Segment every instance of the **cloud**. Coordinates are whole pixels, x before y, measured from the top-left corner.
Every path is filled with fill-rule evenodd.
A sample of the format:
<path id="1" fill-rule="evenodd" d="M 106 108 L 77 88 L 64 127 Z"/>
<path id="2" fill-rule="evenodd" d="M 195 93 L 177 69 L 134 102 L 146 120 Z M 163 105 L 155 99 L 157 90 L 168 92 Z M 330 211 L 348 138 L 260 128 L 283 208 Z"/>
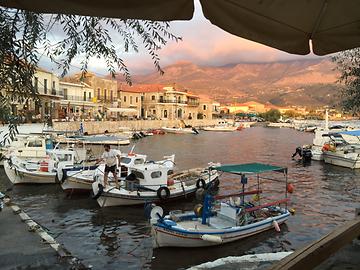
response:
<path id="1" fill-rule="evenodd" d="M 161 60 L 161 64 L 163 67 L 179 61 L 190 61 L 199 65 L 204 65 L 219 66 L 243 62 L 267 62 L 282 61 L 294 59 L 315 58 L 319 58 L 314 55 L 302 56 L 292 55 L 273 48 L 232 35 L 213 25 L 203 16 L 200 4 L 197 0 L 195 3 L 195 13 L 192 21 L 177 21 L 171 22 L 171 32 L 183 38 L 180 42 L 169 41 L 167 45 L 158 52 Z M 152 59 L 145 49 L 140 47 L 140 53 L 131 52 L 126 54 L 121 52 L 123 42 L 120 36 L 113 32 L 113 40 L 122 56 L 132 74 L 142 74 L 156 71 Z M 90 60 L 89 69 L 100 74 L 107 74 L 107 69 L 106 64 L 104 60 L 95 58 Z M 73 62 L 73 66 L 80 67 L 81 57 L 76 57 Z M 75 70 L 78 68 L 72 68 L 71 72 Z"/>

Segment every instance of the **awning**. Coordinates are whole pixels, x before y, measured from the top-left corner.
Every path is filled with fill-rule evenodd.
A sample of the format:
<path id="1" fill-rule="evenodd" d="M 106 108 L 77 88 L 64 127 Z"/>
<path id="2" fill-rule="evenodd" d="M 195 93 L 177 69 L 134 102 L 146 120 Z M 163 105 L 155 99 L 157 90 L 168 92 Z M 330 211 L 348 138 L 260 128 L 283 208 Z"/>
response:
<path id="1" fill-rule="evenodd" d="M 339 132 L 339 134 L 341 134 L 353 136 L 360 136 L 360 130 L 350 130 L 352 131 L 347 131 Z"/>
<path id="2" fill-rule="evenodd" d="M 104 0 L 100 1 L 96 0 L 56 0 L 58 1 L 40 0 L 33 1 L 25 0 L 0 0 L 1 6 L 11 7 L 28 10 L 40 13 L 58 13 L 79 15 L 108 17 L 112 18 L 133 19 L 138 19 L 158 21 L 185 20 L 189 20 L 193 17 L 194 9 L 194 4 L 192 0 L 125 0 Z"/>
<path id="3" fill-rule="evenodd" d="M 294 1 L 276 0 L 259 1 L 255 0 L 200 0 L 204 15 L 214 24 L 235 35 L 291 53 L 304 55 L 310 53 L 310 39 L 312 44 L 313 52 L 318 55 L 323 55 L 348 49 L 360 47 L 360 1 L 356 0 L 298 0 Z M 177 20 L 188 20 L 192 18 L 194 10 L 194 0 L 134 0 L 130 1 L 118 0 L 105 0 L 101 1 L 89 0 L 59 0 L 55 2 L 46 0 L 31 1 L 27 0 L 0 0 L 2 6 L 18 8 L 45 13 L 62 13 L 119 18 L 129 18 L 164 21 Z"/>
<path id="4" fill-rule="evenodd" d="M 139 112 L 135 109 L 129 108 L 113 108 L 109 107 L 111 108 L 107 108 L 105 109 L 109 112 L 121 113 L 126 114 L 136 114 Z"/>
<path id="5" fill-rule="evenodd" d="M 268 172 L 272 171 L 277 172 L 287 172 L 287 168 L 270 165 L 266 164 L 258 163 L 249 163 L 245 164 L 242 164 L 224 165 L 211 168 L 220 171 L 236 174 L 254 174 Z"/>

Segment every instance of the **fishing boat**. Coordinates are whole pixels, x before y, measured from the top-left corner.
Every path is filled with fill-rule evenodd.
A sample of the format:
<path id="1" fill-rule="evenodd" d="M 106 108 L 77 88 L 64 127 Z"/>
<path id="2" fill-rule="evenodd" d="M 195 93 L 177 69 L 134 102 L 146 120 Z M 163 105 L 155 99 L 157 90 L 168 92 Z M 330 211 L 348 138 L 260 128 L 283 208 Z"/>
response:
<path id="1" fill-rule="evenodd" d="M 201 247 L 219 245 L 234 241 L 260 233 L 266 230 L 273 229 L 280 231 L 280 224 L 284 223 L 289 217 L 290 213 L 287 208 L 288 196 L 288 191 L 293 192 L 293 187 L 287 183 L 287 168 L 257 163 L 252 163 L 248 164 L 224 165 L 210 168 L 210 171 L 223 172 L 240 176 L 242 189 L 238 193 L 220 196 L 205 195 L 202 205 L 196 205 L 193 211 L 183 212 L 178 210 L 169 212 L 169 215 L 164 216 L 162 207 L 147 204 L 144 211 L 149 214 L 154 247 Z M 267 197 L 262 198 L 263 192 L 260 188 L 260 174 L 270 172 L 279 173 L 285 178 L 283 182 L 287 188 L 284 188 L 284 198 L 278 198 L 274 201 L 265 201 Z M 258 188 L 252 190 L 246 188 L 248 181 L 248 176 L 255 176 L 255 185 L 250 184 Z M 264 179 L 280 182 L 277 178 L 264 177 Z M 247 197 L 252 194 L 252 200 Z M 220 200 L 220 204 L 215 204 Z"/>
<path id="2" fill-rule="evenodd" d="M 184 128 L 180 127 L 178 128 L 173 127 L 173 128 L 166 127 L 162 127 L 162 130 L 166 132 L 166 133 L 183 134 L 199 134 L 199 133 L 194 127 L 190 128 Z"/>
<path id="3" fill-rule="evenodd" d="M 81 162 L 78 153 L 74 150 L 69 150 L 55 149 L 48 152 L 47 157 L 41 160 L 26 159 L 22 159 L 14 155 L 9 157 L 5 160 L 4 165 L 5 172 L 10 181 L 14 184 L 36 183 L 37 184 L 56 183 L 56 174 L 57 170 L 62 168 L 73 167 L 75 163 Z"/>
<path id="4" fill-rule="evenodd" d="M 227 122 L 223 121 L 225 122 L 219 122 L 217 125 L 204 127 L 203 128 L 204 131 L 209 131 L 226 132 L 232 132 L 238 130 L 240 130 L 238 126 L 236 126 L 232 125 Z"/>
<path id="5" fill-rule="evenodd" d="M 195 193 L 197 189 L 218 185 L 218 171 L 211 171 L 206 168 L 198 168 L 181 171 L 174 173 L 171 162 L 166 161 L 162 163 L 148 163 L 137 165 L 129 168 L 130 173 L 123 182 L 119 189 L 114 184 L 110 184 L 104 187 L 103 182 L 100 178 L 92 184 L 94 196 L 98 203 L 102 207 L 113 206 L 136 205 L 140 205 L 146 202 L 165 202 L 171 200 L 185 198 Z"/>
<path id="6" fill-rule="evenodd" d="M 67 143 L 65 144 L 74 143 L 78 143 L 80 142 L 89 145 L 127 145 L 131 144 L 129 138 L 121 136 L 111 135 L 89 135 L 85 136 L 58 136 L 55 140 L 59 143 Z"/>
<path id="7" fill-rule="evenodd" d="M 92 185 L 95 179 L 99 179 L 103 180 L 103 177 L 105 168 L 105 164 L 99 164 L 101 165 L 85 166 L 75 166 L 72 168 L 65 168 L 61 170 L 58 170 L 57 175 L 62 188 L 66 192 L 90 192 L 92 189 Z M 117 176 L 119 181 L 124 180 L 126 176 L 130 173 L 128 168 L 141 164 L 145 164 L 147 160 L 147 156 L 142 154 L 136 154 L 132 151 L 126 154 L 120 154 L 120 169 Z M 157 163 L 163 163 L 168 160 L 169 167 L 172 168 L 174 163 L 175 155 L 169 156 L 164 156 L 164 160 L 154 162 Z M 109 182 L 113 182 L 113 175 L 109 173 Z"/>
<path id="8" fill-rule="evenodd" d="M 338 145 L 333 143 L 327 143 L 322 148 L 323 152 L 324 162 L 330 164 L 335 165 L 352 169 L 360 169 L 360 144 L 348 144 L 346 143 Z"/>
<path id="9" fill-rule="evenodd" d="M 1 165 L 3 165 L 3 161 L 7 156 L 11 155 L 16 156 L 23 159 L 30 158 L 39 160 L 45 158 L 47 155 L 48 150 L 54 149 L 53 142 L 50 136 L 45 136 L 23 135 L 17 135 L 15 139 L 7 145 L 1 148 L 0 149 Z"/>

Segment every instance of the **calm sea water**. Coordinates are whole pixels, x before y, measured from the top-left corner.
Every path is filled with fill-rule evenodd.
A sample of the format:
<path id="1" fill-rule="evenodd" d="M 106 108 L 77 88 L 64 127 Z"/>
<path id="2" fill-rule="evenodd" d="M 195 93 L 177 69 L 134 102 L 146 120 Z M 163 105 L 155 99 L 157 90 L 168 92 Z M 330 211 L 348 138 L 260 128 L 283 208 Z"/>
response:
<path id="1" fill-rule="evenodd" d="M 158 135 L 137 141 L 135 151 L 139 153 L 146 153 L 150 159 L 161 159 L 163 155 L 176 154 L 177 168 L 183 169 L 207 165 L 210 161 L 224 163 L 262 162 L 289 167 L 289 179 L 294 181 L 295 191 L 291 196 L 291 207 L 297 211 L 282 228 L 280 233 L 271 230 L 249 238 L 223 246 L 199 249 L 183 248 L 169 248 L 153 249 L 150 234 L 150 227 L 143 215 L 143 207 L 117 207 L 101 209 L 88 195 L 67 197 L 58 185 L 45 185 L 15 186 L 8 194 L 33 218 L 48 230 L 64 246 L 87 265 L 92 265 L 94 269 L 137 269 L 141 268 L 154 269 L 180 269 L 225 256 L 267 252 L 286 251 L 298 248 L 320 237 L 341 223 L 354 217 L 354 210 L 360 201 L 360 172 L 315 162 L 305 167 L 290 158 L 296 146 L 311 143 L 313 134 L 303 133 L 290 129 L 276 129 L 257 127 L 238 132 L 228 133 L 203 132 L 198 135 Z M 222 194 L 239 188 L 238 180 L 225 177 L 221 183 L 219 193 Z M 185 202 L 174 202 L 165 206 L 166 210 L 177 209 L 192 210 L 194 203 L 191 199 Z M 0 190 L 11 186 L 2 168 L 0 174 Z M 267 187 L 275 191 L 280 188 L 276 184 L 266 183 Z M 101 148 L 93 148 L 94 152 L 100 153 Z M 123 151 L 128 151 L 131 146 L 122 148 Z"/>

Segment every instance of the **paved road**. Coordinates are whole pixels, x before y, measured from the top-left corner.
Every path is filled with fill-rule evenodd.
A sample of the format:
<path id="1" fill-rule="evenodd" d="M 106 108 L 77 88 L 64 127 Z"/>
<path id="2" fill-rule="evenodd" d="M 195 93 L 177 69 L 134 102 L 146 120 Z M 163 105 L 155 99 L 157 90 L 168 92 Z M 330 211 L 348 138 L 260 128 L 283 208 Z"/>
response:
<path id="1" fill-rule="evenodd" d="M 5 206 L 5 207 L 0 213 L 0 267 L 2 270 L 13 269 L 69 269 L 69 265 L 65 262 L 61 262 L 55 250 L 47 244 L 43 242 L 39 235 L 33 232 L 29 232 L 29 227 L 22 221 L 18 215 L 14 214 L 10 207 Z"/>

